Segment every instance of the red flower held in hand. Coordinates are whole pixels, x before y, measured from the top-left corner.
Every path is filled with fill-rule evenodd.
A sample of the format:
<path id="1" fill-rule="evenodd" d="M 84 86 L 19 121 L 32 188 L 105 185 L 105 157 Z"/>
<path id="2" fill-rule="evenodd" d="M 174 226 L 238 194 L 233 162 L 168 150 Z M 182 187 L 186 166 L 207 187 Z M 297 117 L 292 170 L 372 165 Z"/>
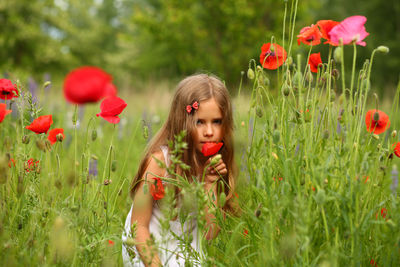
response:
<path id="1" fill-rule="evenodd" d="M 363 16 L 351 16 L 342 21 L 338 25 L 334 26 L 328 34 L 332 43 L 335 45 L 338 45 L 341 38 L 344 45 L 350 44 L 354 42 L 358 45 L 365 46 L 367 45 L 363 40 L 370 34 L 366 30 L 364 25 L 368 19 Z"/>
<path id="2" fill-rule="evenodd" d="M 6 104 L 2 103 L 0 103 L 0 123 L 4 120 L 5 116 L 11 113 L 13 111 L 11 110 L 7 110 L 6 108 Z"/>
<path id="3" fill-rule="evenodd" d="M 321 58 L 320 53 L 314 53 L 310 55 L 308 63 L 310 66 L 311 73 L 312 72 L 317 73 L 318 71 L 318 66 L 323 63 L 322 62 Z"/>
<path id="4" fill-rule="evenodd" d="M 332 43 L 330 38 L 329 33 L 332 29 L 334 27 L 340 23 L 335 21 L 329 20 L 321 20 L 317 22 L 317 26 L 318 25 L 322 35 L 322 39 L 323 38 L 327 40 L 324 44 L 329 44 L 335 46 L 337 46 L 337 44 Z"/>
<path id="5" fill-rule="evenodd" d="M 280 66 L 285 62 L 287 58 L 287 54 L 285 50 L 280 46 L 277 44 L 266 43 L 268 44 L 263 44 L 262 48 L 261 46 L 260 63 L 262 64 L 263 68 L 270 69 L 276 69 Z"/>
<path id="6" fill-rule="evenodd" d="M 112 77 L 101 69 L 96 67 L 90 66 L 85 66 L 73 70 L 65 77 L 64 84 L 64 94 L 66 99 L 70 102 L 76 104 L 84 104 L 93 102 L 97 102 L 105 97 L 111 96 L 115 96 L 117 91 L 115 86 L 111 83 Z"/>
<path id="7" fill-rule="evenodd" d="M 120 119 L 118 116 L 125 108 L 127 105 L 125 101 L 118 97 L 113 96 L 115 97 L 109 97 L 102 101 L 101 106 L 100 105 L 101 112 L 97 114 L 96 115 L 96 116 L 100 116 L 106 120 L 107 121 L 114 124 L 119 123 Z"/>
<path id="8" fill-rule="evenodd" d="M 165 197 L 165 192 L 161 179 L 157 177 L 156 177 L 152 179 L 154 179 L 154 183 L 151 183 L 150 188 L 150 192 L 154 200 L 159 200 Z"/>
<path id="9" fill-rule="evenodd" d="M 394 148 L 394 154 L 398 157 L 400 158 L 400 142 L 395 143 L 397 144 L 393 144 Z"/>
<path id="10" fill-rule="evenodd" d="M 19 92 L 15 85 L 10 81 L 10 80 L 2 78 L 4 79 L 0 79 L 0 99 L 6 100 L 10 100 L 10 99 L 19 97 Z"/>
<path id="11" fill-rule="evenodd" d="M 383 133 L 386 129 L 388 129 L 390 125 L 390 121 L 388 115 L 385 113 L 379 110 L 373 109 L 374 110 L 369 110 L 366 115 L 365 122 L 367 127 L 367 131 L 372 132 L 375 134 L 379 134 Z"/>
<path id="12" fill-rule="evenodd" d="M 34 132 L 37 134 L 44 133 L 48 134 L 47 133 L 50 127 L 53 122 L 52 117 L 52 115 L 44 115 L 46 116 L 41 116 L 36 119 L 29 125 L 25 127 L 25 128 Z"/>
<path id="13" fill-rule="evenodd" d="M 207 157 L 216 154 L 220 150 L 223 145 L 223 143 L 221 142 L 217 143 L 207 142 L 202 147 L 202 151 L 201 151 L 203 155 Z"/>
<path id="14" fill-rule="evenodd" d="M 62 139 L 66 138 L 65 137 L 64 133 L 64 129 L 62 128 L 55 128 L 51 130 L 50 130 L 49 134 L 47 138 L 51 143 L 52 145 L 58 141 L 57 139 L 57 135 L 60 134 L 62 135 Z"/>
<path id="15" fill-rule="evenodd" d="M 301 42 L 307 45 L 316 45 L 320 44 L 321 41 L 320 40 L 322 36 L 322 34 L 319 30 L 318 26 L 316 25 L 311 25 L 311 27 L 309 26 L 302 28 L 299 35 L 297 35 L 298 39 L 297 40 L 299 46 Z"/>

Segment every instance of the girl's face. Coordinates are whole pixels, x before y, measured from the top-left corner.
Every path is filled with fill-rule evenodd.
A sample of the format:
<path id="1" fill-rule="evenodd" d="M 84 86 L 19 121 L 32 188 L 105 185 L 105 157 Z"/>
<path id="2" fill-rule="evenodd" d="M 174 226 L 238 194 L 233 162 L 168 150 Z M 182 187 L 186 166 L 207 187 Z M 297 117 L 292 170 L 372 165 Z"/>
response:
<path id="1" fill-rule="evenodd" d="M 195 130 L 193 134 L 193 139 L 195 147 L 197 151 L 201 152 L 203 144 L 207 142 L 221 142 L 223 138 L 223 134 L 222 121 L 223 117 L 220 109 L 217 103 L 214 98 L 202 101 L 198 109 L 194 114 L 195 122 Z"/>

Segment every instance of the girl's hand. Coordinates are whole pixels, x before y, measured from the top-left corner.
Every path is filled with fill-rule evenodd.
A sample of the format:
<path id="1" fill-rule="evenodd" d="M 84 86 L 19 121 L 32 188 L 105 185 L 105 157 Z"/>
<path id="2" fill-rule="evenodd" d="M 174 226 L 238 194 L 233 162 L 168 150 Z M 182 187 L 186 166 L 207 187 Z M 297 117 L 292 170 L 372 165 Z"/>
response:
<path id="1" fill-rule="evenodd" d="M 205 183 L 207 184 L 211 184 L 213 183 L 228 173 L 226 166 L 222 159 L 221 158 L 218 162 L 213 165 L 208 167 L 205 174 Z M 206 163 L 206 165 L 207 167 L 210 163 L 212 159 L 213 158 L 209 158 Z"/>

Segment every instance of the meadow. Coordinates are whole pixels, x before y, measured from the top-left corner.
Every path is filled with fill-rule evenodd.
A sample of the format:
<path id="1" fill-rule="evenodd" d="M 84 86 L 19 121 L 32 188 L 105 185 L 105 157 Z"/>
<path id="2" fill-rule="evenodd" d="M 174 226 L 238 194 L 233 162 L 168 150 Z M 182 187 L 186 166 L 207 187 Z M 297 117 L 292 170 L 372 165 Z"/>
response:
<path id="1" fill-rule="evenodd" d="M 400 214 L 398 185 L 400 148 L 399 138 L 400 124 L 399 108 L 400 86 L 396 88 L 391 102 L 380 100 L 371 82 L 373 75 L 373 59 L 391 52 L 381 45 L 361 64 L 356 64 L 357 40 L 352 40 L 348 45 L 354 47 L 353 54 L 343 54 L 343 38 L 338 46 L 331 46 L 323 61 L 315 63 L 316 73 L 312 68 L 313 40 L 304 37 L 302 45 L 308 46 L 308 54 L 291 55 L 291 46 L 295 41 L 293 11 L 285 31 L 292 33 L 280 43 L 288 52 L 286 57 L 273 37 L 262 51 L 260 60 L 250 60 L 248 69 L 241 72 L 241 84 L 231 89 L 235 123 L 235 156 L 239 172 L 235 198 L 240 207 L 238 215 L 227 215 L 225 220 L 220 209 L 213 207 L 221 230 L 216 240 L 202 242 L 208 257 L 199 260 L 206 266 L 342 266 L 346 264 L 354 266 L 397 266 L 400 262 Z M 129 197 L 129 187 L 147 143 L 166 119 L 174 82 L 149 84 L 139 93 L 123 90 L 118 94 L 128 105 L 119 116 L 122 120 L 114 124 L 96 116 L 100 111 L 100 101 L 95 104 L 73 105 L 66 101 L 62 92 L 63 81 L 43 82 L 34 93 L 16 75 L 9 77 L 19 91 L 19 96 L 3 102 L 6 110 L 12 110 L 0 123 L 0 202 L 0 264 L 10 266 L 84 266 L 89 265 L 122 266 L 121 249 L 121 235 L 126 217 L 132 203 Z M 35 118 L 52 114 L 52 128 L 64 128 L 64 135 L 57 135 L 53 144 L 46 133 L 37 134 L 26 128 Z M 203 204 L 200 190 L 195 189 L 199 211 Z M 354 56 L 353 65 L 345 66 L 343 58 Z"/>

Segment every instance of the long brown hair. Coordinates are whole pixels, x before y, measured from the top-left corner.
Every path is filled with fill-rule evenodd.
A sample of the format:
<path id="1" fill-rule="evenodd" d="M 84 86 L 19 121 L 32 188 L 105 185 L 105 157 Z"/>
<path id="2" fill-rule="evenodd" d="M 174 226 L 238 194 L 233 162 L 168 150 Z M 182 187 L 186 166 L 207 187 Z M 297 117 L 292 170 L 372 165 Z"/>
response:
<path id="1" fill-rule="evenodd" d="M 228 173 L 223 179 L 225 185 L 223 189 L 226 196 L 225 210 L 233 210 L 232 201 L 233 193 L 235 189 L 236 167 L 234 160 L 233 133 L 233 123 L 232 108 L 229 93 L 223 82 L 215 76 L 204 74 L 195 74 L 184 79 L 178 84 L 171 106 L 167 120 L 157 134 L 153 138 L 146 148 L 145 154 L 139 165 L 138 171 L 133 180 L 131 186 L 130 194 L 132 199 L 138 187 L 138 181 L 143 178 L 146 169 L 149 163 L 151 155 L 160 150 L 160 146 L 166 146 L 170 140 L 174 141 L 174 137 L 184 130 L 188 131 L 184 140 L 188 145 L 188 149 L 184 150 L 181 160 L 192 168 L 181 173 L 187 177 L 198 176 L 196 172 L 201 166 L 195 148 L 192 136 L 196 126 L 194 117 L 185 111 L 186 106 L 196 101 L 201 102 L 209 99 L 214 98 L 220 108 L 223 118 L 222 117 L 223 140 L 224 145 L 220 151 L 223 160 L 227 167 Z"/>

